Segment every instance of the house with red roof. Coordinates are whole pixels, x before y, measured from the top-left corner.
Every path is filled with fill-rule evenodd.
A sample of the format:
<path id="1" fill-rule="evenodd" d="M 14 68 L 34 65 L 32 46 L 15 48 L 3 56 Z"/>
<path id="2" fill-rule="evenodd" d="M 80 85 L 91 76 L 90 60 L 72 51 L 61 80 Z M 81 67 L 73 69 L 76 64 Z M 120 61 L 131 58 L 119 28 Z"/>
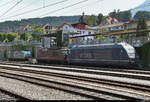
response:
<path id="1" fill-rule="evenodd" d="M 96 33 L 96 29 L 92 28 L 94 27 L 89 27 L 86 23 L 82 22 L 78 22 L 80 23 L 75 23 L 73 24 L 69 23 L 65 23 L 57 29 L 61 30 L 60 29 L 62 30 L 63 37 L 63 41 L 65 41 L 67 45 L 67 41 L 71 43 L 69 44 L 75 43 L 76 45 L 79 41 L 83 40 L 82 41 L 92 40 L 95 38 L 92 36 L 86 37 L 82 37 L 76 38 L 74 37 L 82 36 L 91 35 Z"/>

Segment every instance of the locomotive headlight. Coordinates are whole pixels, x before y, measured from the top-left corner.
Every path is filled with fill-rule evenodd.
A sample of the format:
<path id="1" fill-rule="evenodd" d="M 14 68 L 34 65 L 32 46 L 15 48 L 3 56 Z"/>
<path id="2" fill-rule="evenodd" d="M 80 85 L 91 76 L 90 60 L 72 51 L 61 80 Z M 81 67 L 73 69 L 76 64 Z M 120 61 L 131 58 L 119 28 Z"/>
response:
<path id="1" fill-rule="evenodd" d="M 128 56 L 129 54 L 129 58 L 135 58 L 135 54 L 133 53 L 129 53 Z"/>

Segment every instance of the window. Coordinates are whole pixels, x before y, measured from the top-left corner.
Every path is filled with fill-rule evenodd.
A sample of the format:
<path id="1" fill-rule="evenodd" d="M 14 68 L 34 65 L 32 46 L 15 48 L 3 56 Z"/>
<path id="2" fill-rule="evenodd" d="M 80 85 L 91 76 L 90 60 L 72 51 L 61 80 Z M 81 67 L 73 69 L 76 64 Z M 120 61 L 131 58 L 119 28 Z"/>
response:
<path id="1" fill-rule="evenodd" d="M 92 32 L 88 32 L 89 36 L 91 33 Z"/>

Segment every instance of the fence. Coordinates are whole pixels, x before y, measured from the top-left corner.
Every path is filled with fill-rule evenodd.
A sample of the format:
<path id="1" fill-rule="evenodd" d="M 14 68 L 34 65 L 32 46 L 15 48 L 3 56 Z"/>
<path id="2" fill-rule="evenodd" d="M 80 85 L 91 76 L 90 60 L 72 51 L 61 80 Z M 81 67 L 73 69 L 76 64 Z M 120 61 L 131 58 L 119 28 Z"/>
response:
<path id="1" fill-rule="evenodd" d="M 136 38 L 123 39 L 119 38 L 121 39 L 111 39 L 97 40 L 76 40 L 72 41 L 72 44 L 69 44 L 69 47 L 76 45 L 87 45 L 100 44 L 115 43 L 126 42 L 130 44 L 135 47 L 139 47 L 146 43 L 150 41 L 150 37 L 134 37 Z"/>

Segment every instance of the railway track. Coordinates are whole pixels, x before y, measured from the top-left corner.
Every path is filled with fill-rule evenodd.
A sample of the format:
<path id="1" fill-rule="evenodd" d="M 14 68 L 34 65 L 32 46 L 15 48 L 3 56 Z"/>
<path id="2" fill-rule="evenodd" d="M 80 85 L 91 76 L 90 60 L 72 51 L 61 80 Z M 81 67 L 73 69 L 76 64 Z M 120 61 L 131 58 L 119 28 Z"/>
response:
<path id="1" fill-rule="evenodd" d="M 95 99 L 105 99 L 101 97 L 100 98 L 99 94 L 105 94 L 107 98 L 110 97 L 108 94 L 110 95 L 111 93 L 111 97 L 115 97 L 117 99 L 128 99 L 141 100 L 150 99 L 150 87 L 149 85 L 135 84 L 136 83 L 123 82 L 115 80 L 109 80 L 97 78 L 87 77 L 83 76 L 71 75 L 68 73 L 67 74 L 61 73 L 56 73 L 52 72 L 54 69 L 53 70 L 46 72 L 48 71 L 44 71 L 38 70 L 40 67 L 31 69 L 31 65 L 30 68 L 29 68 L 26 69 L 25 65 L 20 65 L 22 66 L 17 65 L 9 67 L 5 65 L 1 65 L 0 75 L 4 77 L 10 77 L 11 74 L 11 78 L 20 78 L 24 78 L 24 82 L 26 77 L 27 78 L 26 81 L 28 80 L 28 81 L 33 83 L 33 81 L 31 81 L 31 79 L 38 80 L 38 82 L 41 81 L 39 82 L 43 81 L 44 84 L 43 85 L 50 85 L 48 84 L 49 83 L 45 84 L 45 82 L 49 82 L 54 84 L 56 84 L 52 86 L 56 88 L 61 88 L 58 85 L 74 87 L 75 88 L 80 88 L 80 91 L 77 92 L 77 91 L 74 93 L 79 93 L 83 95 L 87 95 L 88 97 L 92 97 Z M 71 72 L 69 73 L 75 73 L 79 72 L 79 70 L 73 71 L 65 69 L 66 70 Z M 93 72 L 89 74 L 97 75 L 101 73 L 99 72 L 100 73 L 95 72 L 94 74 Z M 62 90 L 68 91 L 63 87 L 62 88 L 61 86 Z M 83 74 L 88 73 L 85 71 L 81 73 Z M 34 84 L 42 84 L 37 82 Z M 71 88 L 67 90 L 71 91 Z M 91 94 L 95 95 L 93 96 L 89 95 Z M 72 88 L 72 92 L 74 92 L 73 89 Z M 57 71 L 61 71 L 59 70 L 61 69 L 57 70 Z M 116 76 L 119 77 L 121 76 Z M 149 79 L 144 79 L 147 80 Z M 92 92 L 94 93 L 89 93 Z M 29 65 L 27 66 L 29 67 Z M 34 69 L 38 69 L 36 70 Z M 20 80 L 22 79 L 18 79 Z M 84 88 L 84 92 L 83 90 Z M 56 70 L 56 67 L 55 69 Z M 30 78 L 30 81 L 29 80 Z M 59 87 L 56 87 L 57 86 Z M 117 98 L 118 97 L 120 98 Z"/>
<path id="2" fill-rule="evenodd" d="M 8 63 L 0 63 L 0 64 L 9 65 L 14 65 L 22 67 L 26 67 L 39 68 L 54 70 L 65 71 L 75 72 L 86 73 L 100 75 L 116 76 L 120 77 L 124 77 L 138 79 L 146 80 L 150 80 L 150 71 L 133 70 L 129 70 L 117 69 L 107 68 L 109 69 L 103 68 L 99 68 L 99 70 L 93 70 L 93 67 L 89 67 L 88 70 L 83 67 L 80 66 L 80 68 L 71 68 L 64 66 L 65 67 L 51 66 L 46 66 L 36 65 L 24 64 Z"/>

